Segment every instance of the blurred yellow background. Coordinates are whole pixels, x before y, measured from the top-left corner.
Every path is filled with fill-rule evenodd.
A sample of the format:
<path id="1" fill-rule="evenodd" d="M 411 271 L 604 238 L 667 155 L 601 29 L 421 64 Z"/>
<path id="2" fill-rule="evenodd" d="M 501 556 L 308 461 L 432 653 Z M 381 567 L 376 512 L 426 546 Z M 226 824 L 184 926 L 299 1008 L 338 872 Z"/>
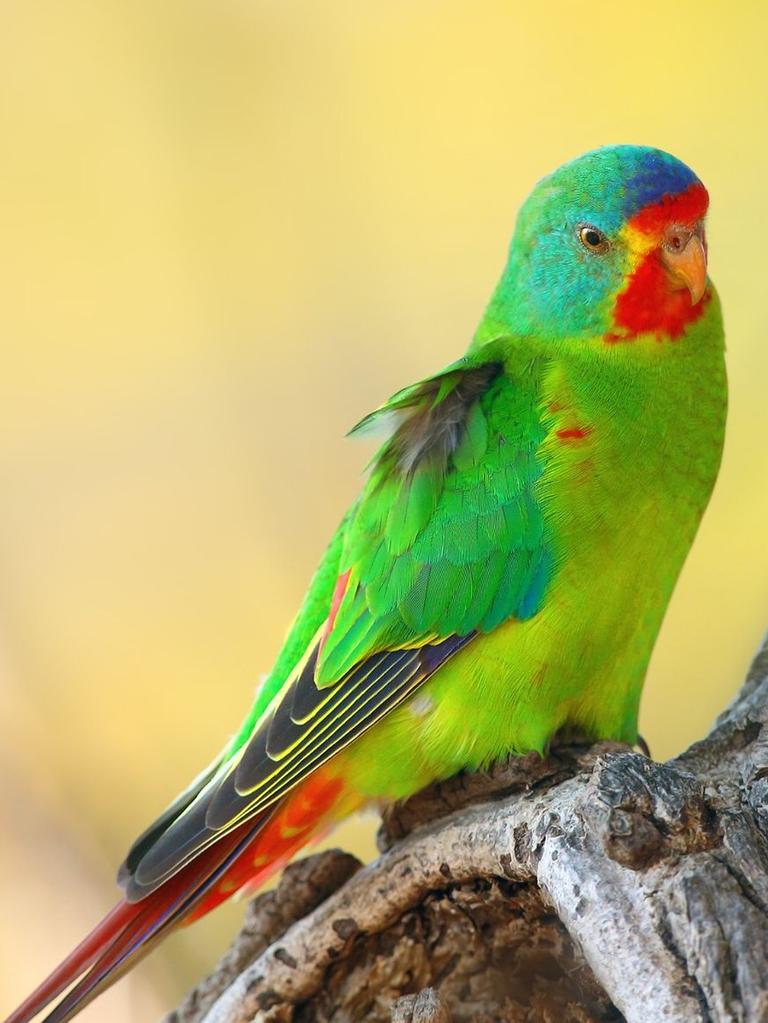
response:
<path id="1" fill-rule="evenodd" d="M 0 379 L 0 727 L 0 907 L 0 1016 L 24 995 L 114 900 L 113 870 L 131 839 L 220 746 L 245 710 L 259 675 L 267 670 L 325 541 L 357 486 L 369 450 L 341 439 L 347 427 L 391 392 L 462 353 L 501 266 L 516 208 L 537 177 L 581 151 L 609 142 L 649 142 L 672 151 L 694 166 L 711 191 L 710 261 L 727 316 L 732 405 L 725 462 L 717 489 L 657 648 L 643 706 L 642 729 L 657 757 L 670 755 L 702 733 L 735 689 L 768 620 L 765 524 L 768 520 L 766 245 L 768 202 L 766 14 L 761 2 L 548 3 L 262 0 L 4 0 L 0 14 L 0 316 L 3 343 Z M 169 943 L 83 1016 L 84 1020 L 151 1021 L 216 959 L 243 910 L 229 907 Z M 346 825 L 337 840 L 368 855 L 374 823 Z"/>

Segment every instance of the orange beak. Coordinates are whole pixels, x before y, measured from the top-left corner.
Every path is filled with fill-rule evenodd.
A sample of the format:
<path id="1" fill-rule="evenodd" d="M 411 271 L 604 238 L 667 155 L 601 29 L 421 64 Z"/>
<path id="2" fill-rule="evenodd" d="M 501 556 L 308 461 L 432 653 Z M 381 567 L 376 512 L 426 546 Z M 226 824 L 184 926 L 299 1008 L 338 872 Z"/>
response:
<path id="1" fill-rule="evenodd" d="M 682 232 L 678 227 L 665 240 L 661 248 L 661 258 L 677 288 L 686 287 L 690 293 L 692 305 L 696 305 L 705 294 L 707 279 L 707 258 L 704 244 L 699 232 Z"/>

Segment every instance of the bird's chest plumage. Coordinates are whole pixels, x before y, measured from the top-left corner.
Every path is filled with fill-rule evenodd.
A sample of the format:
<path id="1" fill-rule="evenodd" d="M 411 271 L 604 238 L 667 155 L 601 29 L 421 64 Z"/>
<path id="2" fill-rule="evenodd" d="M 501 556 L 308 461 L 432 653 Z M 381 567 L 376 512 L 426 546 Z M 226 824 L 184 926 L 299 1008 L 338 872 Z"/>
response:
<path id="1" fill-rule="evenodd" d="M 656 589 L 673 566 L 669 563 L 687 552 L 715 482 L 722 451 L 726 406 L 726 389 L 722 345 L 705 330 L 674 342 L 640 341 L 614 348 L 607 358 L 565 360 L 548 366 L 542 388 L 543 415 L 548 428 L 540 453 L 544 468 L 538 491 L 561 572 L 572 577 L 587 573 L 580 587 L 594 601 L 596 581 L 589 568 L 626 589 L 627 578 L 635 579 L 637 589 Z"/>
<path id="2" fill-rule="evenodd" d="M 714 485 L 722 452 L 726 407 L 726 386 L 720 318 L 706 318 L 678 342 L 661 342 L 649 338 L 600 353 L 602 358 L 579 357 L 550 364 L 541 391 L 549 429 L 541 451 L 545 468 L 538 487 L 558 566 L 549 605 L 542 610 L 542 619 L 554 619 L 545 641 L 549 647 L 548 664 L 556 669 L 569 718 L 601 732 L 617 731 L 632 735 L 642 681 L 666 607 Z"/>
<path id="3" fill-rule="evenodd" d="M 412 704 L 406 704 L 379 727 L 394 741 L 405 734 L 410 755 L 396 771 L 390 764 L 371 789 L 391 796 L 406 791 L 415 774 L 431 777 L 487 763 L 512 751 L 542 750 L 557 730 L 569 725 L 597 737 L 635 741 L 640 693 L 650 655 L 673 588 L 691 544 L 716 477 L 722 448 L 726 402 L 721 326 L 702 320 L 696 330 L 667 349 L 652 339 L 638 342 L 647 348 L 615 348 L 605 359 L 576 356 L 547 362 L 537 379 L 538 402 L 545 431 L 537 453 L 542 469 L 535 488 L 553 561 L 553 574 L 540 609 L 524 621 L 513 618 L 475 640 L 440 669 Z"/>
<path id="4" fill-rule="evenodd" d="M 554 563 L 553 577 L 540 610 L 526 621 L 510 620 L 466 649 L 434 680 L 437 702 L 446 701 L 441 726 L 456 750 L 463 748 L 473 766 L 511 749 L 541 749 L 558 729 L 568 724 L 599 737 L 635 740 L 639 699 L 650 655 L 672 592 L 713 487 L 721 457 L 726 409 L 726 388 L 720 319 L 665 347 L 652 339 L 638 342 L 646 349 L 617 349 L 605 358 L 576 358 L 549 362 L 541 376 L 540 403 L 547 432 L 539 451 L 543 471 L 536 487 Z M 464 722 L 483 717 L 478 729 L 468 734 Z"/>

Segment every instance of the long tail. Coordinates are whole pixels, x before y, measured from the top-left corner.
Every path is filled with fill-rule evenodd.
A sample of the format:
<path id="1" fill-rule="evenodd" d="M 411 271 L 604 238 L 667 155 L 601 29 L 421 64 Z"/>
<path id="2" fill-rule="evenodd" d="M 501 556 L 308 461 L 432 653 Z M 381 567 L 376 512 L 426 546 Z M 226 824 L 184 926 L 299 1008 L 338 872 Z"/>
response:
<path id="1" fill-rule="evenodd" d="M 5 1023 L 27 1023 L 74 983 L 76 984 L 46 1018 L 44 1023 L 66 1023 L 89 1002 L 126 972 L 172 929 L 193 912 L 254 841 L 264 822 L 263 818 L 248 821 L 203 853 L 151 895 L 137 903 L 121 901 L 8 1019 Z"/>
<path id="2" fill-rule="evenodd" d="M 259 816 L 249 819 L 216 841 L 154 891 L 135 902 L 121 901 L 4 1023 L 28 1023 L 68 988 L 68 992 L 42 1023 L 67 1023 L 88 1003 L 128 971 L 174 928 L 195 921 L 240 890 L 247 892 L 258 887 L 285 864 L 304 844 L 319 837 L 336 818 L 360 807 L 361 798 L 345 790 L 342 780 L 332 773 L 321 769 L 292 791 L 286 799 Z"/>

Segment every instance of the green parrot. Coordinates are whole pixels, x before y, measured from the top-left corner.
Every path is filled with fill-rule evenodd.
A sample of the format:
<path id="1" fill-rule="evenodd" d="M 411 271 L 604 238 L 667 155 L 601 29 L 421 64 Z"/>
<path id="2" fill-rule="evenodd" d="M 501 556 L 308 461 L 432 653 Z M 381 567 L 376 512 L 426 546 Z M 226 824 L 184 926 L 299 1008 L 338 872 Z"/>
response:
<path id="1" fill-rule="evenodd" d="M 238 890 L 251 891 L 339 819 L 364 806 L 404 797 L 434 780 L 488 765 L 497 758 L 546 749 L 554 734 L 568 728 L 593 738 L 636 743 L 640 691 L 664 613 L 712 490 L 720 462 L 726 414 L 723 324 L 717 294 L 708 279 L 704 223 L 709 195 L 694 173 L 675 157 L 653 148 L 623 145 L 596 150 L 564 165 L 537 184 L 519 214 L 506 265 L 467 353 L 442 371 L 397 393 L 351 432 L 378 432 L 382 439 L 361 492 L 330 542 L 279 656 L 242 727 L 217 758 L 133 844 L 118 874 L 125 898 L 6 1022 L 25 1023 L 74 983 L 47 1018 L 48 1023 L 64 1023 L 173 928 L 199 918 Z"/>

